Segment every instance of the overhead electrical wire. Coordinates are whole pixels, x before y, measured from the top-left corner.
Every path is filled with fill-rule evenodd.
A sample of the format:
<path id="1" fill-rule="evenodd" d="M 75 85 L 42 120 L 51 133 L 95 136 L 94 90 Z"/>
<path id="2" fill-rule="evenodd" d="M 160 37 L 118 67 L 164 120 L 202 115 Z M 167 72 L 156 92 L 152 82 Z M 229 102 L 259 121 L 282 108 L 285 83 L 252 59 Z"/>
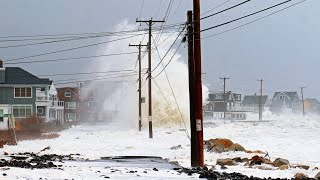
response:
<path id="1" fill-rule="evenodd" d="M 83 37 L 84 36 L 90 36 L 95 35 L 108 34 L 112 35 L 112 34 L 131 33 L 144 31 L 148 31 L 148 28 L 144 28 L 146 29 L 134 30 L 115 31 L 105 32 L 98 32 L 74 33 L 56 34 L 47 34 L 29 35 L 16 35 L 4 36 L 0 36 L 0 39 L 17 38 L 25 38 L 42 37 L 47 37 L 63 38 L 73 38 L 79 36 Z M 183 22 L 181 23 L 177 23 L 169 24 L 163 27 L 161 26 L 157 26 L 152 29 L 161 29 L 166 28 L 164 29 L 169 29 L 180 26 L 181 24 L 185 24 Z M 35 40 L 34 38 L 33 40 Z"/>
<path id="2" fill-rule="evenodd" d="M 81 59 L 96 58 L 105 57 L 114 56 L 127 55 L 132 54 L 136 54 L 139 52 L 125 52 L 121 53 L 117 53 L 107 54 L 91 56 L 76 57 L 66 58 L 55 59 L 39 60 L 18 62 L 11 62 L 14 61 L 18 61 L 16 60 L 5 60 L 10 62 L 6 63 L 8 62 L 5 63 L 9 65 L 18 64 L 30 64 L 35 63 L 48 62 L 65 61 L 76 60 Z"/>
<path id="3" fill-rule="evenodd" d="M 245 1 L 244 1 L 240 3 L 225 9 L 220 11 L 206 16 L 199 19 L 201 20 L 214 16 L 222 13 L 237 7 L 242 5 L 251 1 L 252 0 L 247 0 Z"/>
<path id="4" fill-rule="evenodd" d="M 174 45 L 175 43 L 178 39 L 182 33 L 183 32 L 186 26 L 183 28 L 184 29 L 179 32 L 181 33 L 179 33 L 174 41 L 167 51 L 162 59 L 160 59 L 160 61 L 156 66 L 151 72 L 155 71 L 155 69 L 157 69 L 161 63 L 170 51 Z M 181 45 L 180 43 L 179 47 Z"/>
<path id="5" fill-rule="evenodd" d="M 255 12 L 241 17 L 231 20 L 227 22 L 223 23 L 201 30 L 199 31 L 202 32 L 207 31 L 221 26 L 229 24 L 233 22 L 239 21 L 240 20 L 260 13 L 276 7 L 287 3 L 293 0 L 286 0 L 288 1 L 284 1 L 275 5 L 269 7 Z"/>
<path id="6" fill-rule="evenodd" d="M 173 96 L 177 107 L 180 115 L 181 121 L 180 120 L 180 125 L 183 129 L 182 124 L 183 124 L 186 131 L 186 134 L 189 139 L 190 139 L 189 133 L 188 133 L 186 124 L 185 123 L 180 107 L 177 101 L 177 99 L 174 92 L 170 81 L 167 73 L 164 66 L 162 61 L 161 60 L 161 64 L 163 68 L 167 81 L 171 90 L 171 92 Z M 157 53 L 159 57 L 160 60 L 161 58 L 161 56 L 157 46 L 155 46 Z M 160 91 L 161 91 L 160 87 L 157 85 Z M 153 77 L 154 82 L 156 83 L 155 79 Z M 174 110 L 171 107 L 172 111 Z M 163 96 L 163 93 L 162 94 Z"/>
<path id="7" fill-rule="evenodd" d="M 62 82 L 58 82 L 57 80 L 57 83 L 54 83 L 55 85 L 68 84 L 80 82 L 89 81 L 97 81 L 110 79 L 119 78 L 128 77 L 135 76 L 138 74 L 131 74 L 127 75 L 113 76 L 111 77 L 101 78 L 85 79 L 81 79 L 74 81 L 64 82 L 64 81 Z"/>
<path id="8" fill-rule="evenodd" d="M 169 61 L 164 67 L 156 76 L 152 77 L 153 78 L 157 78 L 165 69 L 171 62 L 173 59 L 173 58 L 179 49 L 182 44 L 182 42 L 180 42 L 180 43 L 173 55 L 171 57 Z"/>
<path id="9" fill-rule="evenodd" d="M 301 1 L 300 1 L 291 5 L 276 11 L 262 17 L 258 18 L 254 20 L 241 25 L 221 32 L 206 36 L 200 39 L 205 39 L 216 36 L 232 31 L 248 25 L 256 22 L 261 20 L 278 13 L 290 8 L 299 4 L 306 1 L 307 0 L 303 0 Z"/>
<path id="10" fill-rule="evenodd" d="M 31 58 L 36 57 L 42 56 L 46 55 L 59 53 L 69 51 L 80 49 L 94 46 L 105 44 L 118 41 L 131 38 L 132 37 L 141 36 L 139 35 L 136 35 L 132 36 L 121 38 L 116 39 L 107 41 L 100 42 L 98 43 L 90 44 L 82 46 L 75 47 L 61 50 L 48 52 L 39 54 L 37 54 L 29 56 L 22 57 L 10 59 L 6 60 L 9 61 L 18 60 Z"/>
<path id="11" fill-rule="evenodd" d="M 229 2 L 230 1 L 232 0 L 227 0 L 222 3 L 208 10 L 201 14 L 201 16 L 208 13 L 209 12 L 210 12 L 216 9 Z"/>

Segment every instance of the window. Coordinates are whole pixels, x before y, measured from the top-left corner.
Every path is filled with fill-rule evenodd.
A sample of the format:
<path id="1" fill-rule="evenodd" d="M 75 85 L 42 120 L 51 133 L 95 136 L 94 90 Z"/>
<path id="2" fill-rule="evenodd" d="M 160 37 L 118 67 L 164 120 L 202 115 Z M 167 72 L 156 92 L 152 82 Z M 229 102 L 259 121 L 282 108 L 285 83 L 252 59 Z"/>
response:
<path id="1" fill-rule="evenodd" d="M 13 106 L 13 113 L 14 117 L 20 118 L 24 118 L 32 116 L 32 106 L 30 105 L 25 105 L 27 106 L 22 105 L 20 106 Z"/>
<path id="2" fill-rule="evenodd" d="M 236 95 L 235 96 L 236 101 L 237 100 L 241 100 L 241 98 L 239 94 L 238 94 Z"/>
<path id="3" fill-rule="evenodd" d="M 229 99 L 231 102 L 232 98 L 232 95 L 229 95 Z"/>
<path id="4" fill-rule="evenodd" d="M 76 113 L 66 113 L 65 115 L 65 119 L 69 121 L 75 121 L 76 119 Z"/>
<path id="5" fill-rule="evenodd" d="M 65 105 L 66 109 L 76 109 L 77 105 L 76 106 L 76 102 L 65 102 Z"/>
<path id="6" fill-rule="evenodd" d="M 92 99 L 96 98 L 95 97 L 95 92 L 93 91 L 92 90 L 89 94 L 89 98 Z"/>
<path id="7" fill-rule="evenodd" d="M 284 95 L 280 95 L 279 98 L 281 100 L 285 99 L 284 98 Z"/>
<path id="8" fill-rule="evenodd" d="M 88 101 L 88 107 L 91 108 L 98 108 L 99 107 L 99 103 L 94 101 L 90 101 L 89 103 Z"/>
<path id="9" fill-rule="evenodd" d="M 219 100 L 223 99 L 223 98 L 222 94 L 215 94 L 214 97 L 216 100 Z"/>
<path id="10" fill-rule="evenodd" d="M 65 97 L 71 97 L 71 92 L 69 91 L 65 91 Z"/>
<path id="11" fill-rule="evenodd" d="M 30 87 L 24 87 L 20 88 L 14 88 L 14 92 L 15 98 L 31 98 L 32 96 L 32 88 Z"/>
<path id="12" fill-rule="evenodd" d="M 3 122 L 4 120 L 4 114 L 2 109 L 0 109 L 0 122 Z"/>

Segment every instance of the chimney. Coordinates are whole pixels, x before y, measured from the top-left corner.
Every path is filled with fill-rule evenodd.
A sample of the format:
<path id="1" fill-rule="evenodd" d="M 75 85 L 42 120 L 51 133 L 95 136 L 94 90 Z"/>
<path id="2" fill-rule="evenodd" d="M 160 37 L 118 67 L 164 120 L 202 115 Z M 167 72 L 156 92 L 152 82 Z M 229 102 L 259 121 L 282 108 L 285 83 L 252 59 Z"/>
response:
<path id="1" fill-rule="evenodd" d="M 5 83 L 5 68 L 3 66 L 3 62 L 0 58 L 0 84 L 3 83 Z"/>

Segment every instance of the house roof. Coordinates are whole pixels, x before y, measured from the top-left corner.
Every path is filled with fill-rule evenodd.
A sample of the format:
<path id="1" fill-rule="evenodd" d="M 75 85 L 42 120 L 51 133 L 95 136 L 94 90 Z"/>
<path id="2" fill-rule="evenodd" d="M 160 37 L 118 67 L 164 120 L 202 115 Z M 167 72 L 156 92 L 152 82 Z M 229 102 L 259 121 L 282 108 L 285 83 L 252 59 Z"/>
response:
<path id="1" fill-rule="evenodd" d="M 21 84 L 25 85 L 42 84 L 47 85 L 51 85 L 52 83 L 53 82 L 46 78 L 45 79 L 39 78 L 36 76 L 19 67 L 6 67 L 5 70 L 5 82 L 1 84 L 17 85 Z"/>
<path id="2" fill-rule="evenodd" d="M 69 90 L 69 91 L 77 96 L 75 96 L 77 100 L 78 98 L 79 100 L 79 92 L 78 88 L 72 87 L 63 87 L 61 88 L 57 88 L 57 93 L 59 94 L 57 94 L 59 99 L 61 100 L 65 99 L 65 92 Z"/>
<path id="3" fill-rule="evenodd" d="M 246 95 L 243 100 L 242 103 L 243 106 L 254 105 L 259 104 L 260 100 L 260 96 L 254 95 Z M 265 104 L 268 98 L 268 95 L 264 95 L 262 96 L 262 100 L 261 104 Z"/>
<path id="4" fill-rule="evenodd" d="M 293 100 L 299 99 L 299 97 L 297 92 L 275 92 L 273 98 L 273 99 L 278 96 L 278 95 L 282 93 L 288 96 L 291 102 Z"/>

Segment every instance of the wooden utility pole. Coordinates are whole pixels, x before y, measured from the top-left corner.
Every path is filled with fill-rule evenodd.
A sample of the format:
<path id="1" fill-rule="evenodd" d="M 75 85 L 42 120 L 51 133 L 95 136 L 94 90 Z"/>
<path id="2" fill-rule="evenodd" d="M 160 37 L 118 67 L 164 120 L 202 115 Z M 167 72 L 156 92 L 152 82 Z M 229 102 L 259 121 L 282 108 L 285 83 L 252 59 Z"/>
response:
<path id="1" fill-rule="evenodd" d="M 193 39 L 194 35 L 193 26 L 193 22 L 192 11 L 188 11 L 187 14 L 187 20 L 188 24 L 187 28 L 188 36 L 187 35 L 188 41 L 188 65 L 189 85 L 189 92 L 190 110 L 190 114 L 191 144 L 191 166 L 193 167 L 197 167 L 198 165 L 197 150 L 197 136 L 196 131 L 197 133 L 196 126 L 196 119 L 195 106 L 196 102 L 195 83 L 195 75 L 194 48 L 194 44 Z"/>
<path id="2" fill-rule="evenodd" d="M 193 36 L 194 42 L 194 61 L 195 79 L 194 77 L 195 83 L 195 88 L 196 100 L 195 104 L 196 124 L 197 154 L 197 166 L 202 167 L 204 166 L 204 162 L 203 141 L 203 117 L 202 110 L 203 112 L 202 105 L 203 107 L 202 96 L 202 80 L 201 59 L 201 42 L 200 11 L 200 0 L 193 0 L 193 12 L 194 38 Z"/>
<path id="3" fill-rule="evenodd" d="M 133 46 L 138 47 L 139 52 L 138 56 L 139 66 L 139 90 L 138 88 L 139 96 L 139 102 L 138 100 L 139 106 L 139 114 L 138 121 L 139 131 L 141 131 L 142 125 L 142 117 L 141 113 L 142 115 L 141 110 L 142 112 L 141 107 L 141 97 L 142 99 L 141 94 L 141 47 L 146 46 L 148 45 L 141 45 L 141 41 L 139 44 L 135 45 L 128 44 L 130 45 L 128 46 Z"/>
<path id="4" fill-rule="evenodd" d="M 222 78 L 220 77 L 221 80 L 223 80 L 224 84 L 223 86 L 224 86 L 223 90 L 224 89 L 223 97 L 225 109 L 224 107 L 224 121 L 226 118 L 226 112 L 227 108 L 226 99 L 226 80 L 231 79 L 229 78 L 224 77 Z"/>
<path id="5" fill-rule="evenodd" d="M 305 117 L 305 111 L 304 100 L 304 96 L 303 89 L 307 87 L 300 87 L 301 91 L 302 101 L 302 105 L 303 117 Z"/>
<path id="6" fill-rule="evenodd" d="M 262 121 L 262 88 L 263 84 L 262 86 L 263 82 L 263 79 L 261 79 L 257 81 L 260 81 L 260 90 L 259 105 L 259 121 Z"/>
<path id="7" fill-rule="evenodd" d="M 149 106 L 148 110 L 148 114 L 149 130 L 149 138 L 153 138 L 152 121 L 152 102 L 151 85 L 151 77 L 152 79 L 151 72 L 151 47 L 152 29 L 152 25 L 158 22 L 166 22 L 164 21 L 155 21 L 151 19 L 146 21 L 147 20 L 136 20 L 136 22 L 145 22 L 149 27 L 149 33 L 148 50 L 148 96 L 149 102 L 148 106 Z"/>

